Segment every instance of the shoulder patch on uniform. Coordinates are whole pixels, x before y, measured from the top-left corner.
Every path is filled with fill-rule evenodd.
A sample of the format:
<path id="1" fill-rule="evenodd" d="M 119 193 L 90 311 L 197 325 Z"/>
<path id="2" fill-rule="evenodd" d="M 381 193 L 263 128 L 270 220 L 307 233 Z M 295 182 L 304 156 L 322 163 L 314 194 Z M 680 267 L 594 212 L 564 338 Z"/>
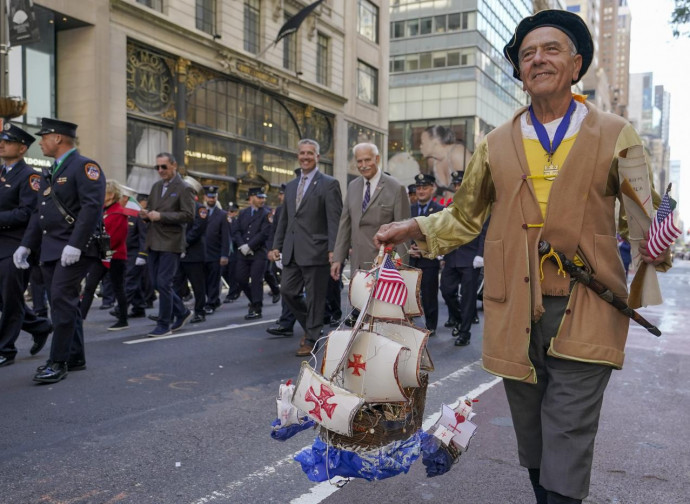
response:
<path id="1" fill-rule="evenodd" d="M 88 179 L 95 181 L 99 179 L 101 174 L 100 168 L 94 163 L 87 163 L 84 167 L 85 173 Z"/>
<path id="2" fill-rule="evenodd" d="M 36 174 L 31 174 L 28 179 L 31 189 L 37 192 L 40 188 L 40 175 Z"/>
<path id="3" fill-rule="evenodd" d="M 205 219 L 207 218 L 208 214 L 208 209 L 205 207 L 199 207 L 198 212 L 200 218 Z"/>

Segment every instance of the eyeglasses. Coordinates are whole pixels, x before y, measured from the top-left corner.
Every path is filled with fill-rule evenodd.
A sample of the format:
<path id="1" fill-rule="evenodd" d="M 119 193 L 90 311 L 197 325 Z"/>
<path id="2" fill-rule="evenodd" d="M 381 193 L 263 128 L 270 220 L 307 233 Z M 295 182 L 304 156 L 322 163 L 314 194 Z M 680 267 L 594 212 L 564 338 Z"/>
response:
<path id="1" fill-rule="evenodd" d="M 159 171 L 162 170 L 166 170 L 168 169 L 168 165 L 167 164 L 163 164 L 161 165 L 155 165 L 155 169 Z"/>

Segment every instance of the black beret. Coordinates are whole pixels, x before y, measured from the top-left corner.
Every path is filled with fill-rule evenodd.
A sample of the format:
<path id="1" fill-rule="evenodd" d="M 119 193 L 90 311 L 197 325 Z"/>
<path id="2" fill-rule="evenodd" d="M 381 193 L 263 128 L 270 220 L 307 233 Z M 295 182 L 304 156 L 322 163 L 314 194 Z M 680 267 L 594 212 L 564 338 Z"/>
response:
<path id="1" fill-rule="evenodd" d="M 17 142 L 27 146 L 28 147 L 35 141 L 35 137 L 34 137 L 19 127 L 9 123 L 6 123 L 0 133 L 0 139 L 12 142 Z"/>
<path id="2" fill-rule="evenodd" d="M 513 76 L 520 81 L 519 68 L 519 49 L 526 35 L 538 27 L 553 27 L 563 32 L 571 39 L 575 46 L 578 54 L 582 55 L 582 65 L 577 79 L 572 82 L 574 84 L 579 81 L 589 68 L 593 58 L 594 45 L 591 34 L 584 20 L 577 14 L 563 10 L 547 9 L 538 12 L 521 20 L 517 27 L 511 40 L 503 49 L 504 54 L 513 67 Z"/>
<path id="3" fill-rule="evenodd" d="M 41 136 L 53 133 L 68 136 L 72 138 L 76 138 L 76 131 L 78 126 L 76 124 L 51 118 L 41 118 L 41 129 L 35 134 Z"/>
<path id="4" fill-rule="evenodd" d="M 415 176 L 415 181 L 417 186 L 421 186 L 432 185 L 436 183 L 436 179 L 433 175 L 429 174 L 423 174 L 421 173 Z"/>

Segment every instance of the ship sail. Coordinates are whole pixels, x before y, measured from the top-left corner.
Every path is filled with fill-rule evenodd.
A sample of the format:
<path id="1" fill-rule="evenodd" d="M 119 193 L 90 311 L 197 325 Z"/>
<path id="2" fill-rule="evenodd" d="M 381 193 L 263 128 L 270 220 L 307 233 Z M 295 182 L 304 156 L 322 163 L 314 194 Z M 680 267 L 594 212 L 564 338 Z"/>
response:
<path id="1" fill-rule="evenodd" d="M 295 387 L 292 403 L 300 410 L 306 412 L 308 416 L 327 429 L 349 437 L 353 436 L 352 423 L 354 416 L 364 403 L 364 399 L 356 394 L 337 386 L 319 375 L 307 362 L 303 362 Z"/>
<path id="2" fill-rule="evenodd" d="M 407 269 L 400 268 L 399 272 L 405 282 L 409 294 L 405 303 L 401 308 L 400 306 L 375 299 L 370 300 L 367 313 L 376 318 L 388 320 L 399 320 L 403 318 L 403 314 L 409 317 L 419 316 L 423 313 L 418 293 L 421 280 L 421 271 L 413 268 Z M 371 292 L 376 280 L 373 271 L 357 270 L 351 280 L 349 290 L 349 297 L 351 305 L 361 311 L 370 299 Z"/>
<path id="3" fill-rule="evenodd" d="M 373 330 L 377 333 L 396 342 L 409 349 L 409 351 L 402 355 L 398 363 L 398 378 L 402 387 L 417 387 L 421 386 L 420 368 L 426 355 L 426 347 L 429 331 L 418 328 L 414 326 L 403 323 L 394 323 L 379 321 L 375 321 L 373 325 Z"/>
<path id="4" fill-rule="evenodd" d="M 358 331 L 348 353 L 342 372 L 342 385 L 347 389 L 363 397 L 366 402 L 398 402 L 407 401 L 399 379 L 399 362 L 409 363 L 411 350 L 399 343 L 373 332 L 365 331 Z M 350 331 L 334 331 L 329 336 L 327 346 L 322 365 L 322 374 L 329 377 L 337 368 L 347 350 L 351 335 Z"/>

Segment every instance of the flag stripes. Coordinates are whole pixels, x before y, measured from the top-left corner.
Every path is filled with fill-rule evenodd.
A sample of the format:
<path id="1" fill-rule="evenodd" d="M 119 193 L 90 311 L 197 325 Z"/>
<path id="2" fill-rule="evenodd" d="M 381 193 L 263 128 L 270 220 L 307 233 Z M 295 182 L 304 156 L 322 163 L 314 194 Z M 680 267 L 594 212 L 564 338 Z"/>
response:
<path id="1" fill-rule="evenodd" d="M 408 294 L 406 285 L 401 275 L 397 270 L 389 255 L 386 255 L 384 262 L 379 270 L 378 278 L 374 294 L 374 298 L 385 302 L 402 306 L 406 303 Z"/>
<path id="2" fill-rule="evenodd" d="M 681 230 L 676 227 L 673 221 L 673 214 L 668 193 L 666 193 L 662 200 L 655 217 L 652 221 L 649 232 L 649 239 L 647 245 L 647 249 L 652 258 L 656 259 L 660 255 L 680 236 Z"/>

